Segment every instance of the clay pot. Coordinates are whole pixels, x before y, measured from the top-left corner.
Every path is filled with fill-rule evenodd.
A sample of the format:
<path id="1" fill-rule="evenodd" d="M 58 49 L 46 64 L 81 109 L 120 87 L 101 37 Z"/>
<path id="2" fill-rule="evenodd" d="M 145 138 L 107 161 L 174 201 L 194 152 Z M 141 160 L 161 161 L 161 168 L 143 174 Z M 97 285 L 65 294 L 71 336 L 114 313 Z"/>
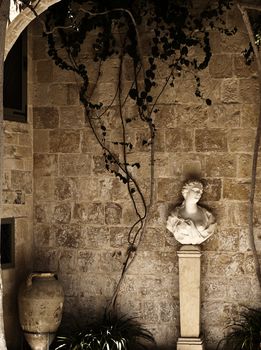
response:
<path id="1" fill-rule="evenodd" d="M 18 296 L 19 316 L 20 323 L 26 339 L 30 346 L 34 350 L 46 350 L 54 339 L 57 330 L 61 321 L 64 298 L 63 288 L 54 273 L 44 272 L 46 273 L 34 273 L 30 274 L 25 282 L 20 287 Z"/>

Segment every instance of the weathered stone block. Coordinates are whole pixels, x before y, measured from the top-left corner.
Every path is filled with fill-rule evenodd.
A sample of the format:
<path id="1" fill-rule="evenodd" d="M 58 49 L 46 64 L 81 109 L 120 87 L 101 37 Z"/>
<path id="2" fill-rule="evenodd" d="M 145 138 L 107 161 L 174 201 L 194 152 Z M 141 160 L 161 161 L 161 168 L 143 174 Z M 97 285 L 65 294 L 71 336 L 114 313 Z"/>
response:
<path id="1" fill-rule="evenodd" d="M 90 203 L 88 207 L 88 214 L 87 218 L 89 223 L 92 224 L 96 224 L 100 225 L 104 224 L 104 205 L 101 203 Z"/>
<path id="2" fill-rule="evenodd" d="M 239 81 L 236 79 L 227 79 L 222 81 L 221 90 L 221 99 L 223 103 L 237 103 L 241 101 L 240 97 L 239 88 Z"/>
<path id="3" fill-rule="evenodd" d="M 252 252 L 250 253 L 246 253 L 245 257 L 244 266 L 244 270 L 245 274 L 249 276 L 254 275 L 254 276 L 256 275 L 256 271 L 255 267 L 254 260 Z"/>
<path id="4" fill-rule="evenodd" d="M 61 247 L 60 246 L 68 248 L 80 248 L 82 244 L 83 239 L 82 236 L 81 228 L 79 224 L 60 224 L 60 225 L 56 227 L 56 231 L 55 233 L 56 239 L 56 243 L 57 247 Z"/>
<path id="5" fill-rule="evenodd" d="M 249 178 L 251 177 L 252 169 L 252 155 L 248 154 L 240 154 L 238 157 L 238 163 L 237 176 L 240 178 L 245 178 L 243 177 Z"/>
<path id="6" fill-rule="evenodd" d="M 74 199 L 76 196 L 77 191 L 76 190 L 76 182 L 74 178 L 64 178 L 60 177 L 62 178 L 56 178 L 54 182 L 54 191 L 55 199 L 57 200 L 61 200 Z"/>
<path id="7" fill-rule="evenodd" d="M 74 205 L 73 212 L 73 218 L 78 221 L 83 222 L 87 222 L 88 216 L 88 203 L 77 203 Z"/>
<path id="8" fill-rule="evenodd" d="M 221 197 L 222 184 L 221 179 L 217 179 L 213 178 L 215 179 L 207 179 L 205 180 L 206 184 L 204 186 L 204 191 L 202 196 L 202 200 L 203 202 L 214 201 L 219 201 Z"/>
<path id="9" fill-rule="evenodd" d="M 13 145 L 5 145 L 4 148 L 4 158 L 11 159 L 19 159 L 23 160 L 26 158 L 31 158 L 32 156 L 32 147 L 23 146 Z"/>
<path id="10" fill-rule="evenodd" d="M 54 208 L 53 215 L 53 219 L 55 222 L 64 223 L 69 223 L 71 219 L 71 205 L 68 203 L 63 203 L 61 204 L 57 204 Z"/>
<path id="11" fill-rule="evenodd" d="M 209 106 L 200 104 L 201 105 L 195 104 L 194 105 L 188 104 L 179 105 L 176 105 L 173 111 L 172 112 L 173 115 L 166 113 L 165 117 L 166 121 L 169 120 L 175 120 L 178 127 L 183 128 L 201 127 L 207 124 L 208 116 L 210 107 Z M 167 129 L 167 126 L 163 124 L 162 127 L 166 127 Z"/>
<path id="12" fill-rule="evenodd" d="M 247 128 L 256 127 L 258 118 L 259 109 L 258 102 L 257 104 L 253 104 L 245 103 L 241 105 L 241 124 L 243 128 Z"/>
<path id="13" fill-rule="evenodd" d="M 227 219 L 226 221 L 229 226 L 241 227 L 246 227 L 248 224 L 248 204 L 246 203 L 233 203 L 227 207 Z M 241 186 L 240 184 L 237 186 Z"/>
<path id="14" fill-rule="evenodd" d="M 82 134 L 81 147 L 82 152 L 85 153 L 92 152 L 96 154 L 96 155 L 102 152 L 102 148 L 101 147 L 90 128 L 86 128 L 80 133 Z"/>
<path id="15" fill-rule="evenodd" d="M 35 129 L 53 129 L 58 127 L 59 123 L 59 118 L 58 109 L 55 107 L 34 107 L 33 110 L 33 124 Z"/>
<path id="16" fill-rule="evenodd" d="M 79 280 L 80 276 L 77 274 L 75 274 L 75 270 L 71 273 L 62 273 L 64 274 L 59 273 L 58 277 L 60 281 L 63 286 L 64 292 L 66 297 L 64 303 L 65 301 L 64 308 L 64 313 L 66 312 L 72 315 L 73 311 L 76 311 L 76 314 L 79 314 L 80 310 L 79 311 L 80 307 L 78 298 L 72 298 L 78 296 L 78 292 L 76 288 L 74 287 L 79 285 Z"/>
<path id="17" fill-rule="evenodd" d="M 96 258 L 97 253 L 92 251 L 86 250 L 80 250 L 79 252 L 78 250 L 77 265 L 76 263 L 77 269 L 78 271 L 82 273 L 83 272 L 89 272 L 93 273 L 97 272 L 95 270 L 97 266 L 98 262 Z"/>
<path id="18" fill-rule="evenodd" d="M 43 107 L 50 106 L 50 95 L 51 97 L 50 85 L 47 83 L 40 83 L 34 82 L 30 84 L 29 85 L 29 91 L 31 91 L 31 94 L 29 95 L 29 99 L 28 101 L 30 105 L 38 106 L 39 107 Z M 56 106 L 57 104 L 53 105 Z"/>
<path id="19" fill-rule="evenodd" d="M 38 177 L 34 179 L 34 193 L 35 199 L 36 201 L 41 200 L 47 200 L 52 201 L 54 198 L 54 178 L 51 177 L 39 176 Z"/>
<path id="20" fill-rule="evenodd" d="M 193 135 L 192 130 L 175 128 L 176 129 L 170 129 L 165 132 L 166 151 L 170 152 L 179 151 L 192 151 L 193 149 Z"/>
<path id="21" fill-rule="evenodd" d="M 231 275 L 231 277 L 228 281 L 228 298 L 236 305 L 244 305 L 254 298 L 254 291 L 251 287 L 251 277 L 249 276 L 244 276 L 240 277 L 238 276 L 232 277 Z M 245 292 L 247 289 L 247 294 L 248 296 L 246 300 L 246 296 Z M 233 283 L 232 281 L 233 278 Z"/>
<path id="22" fill-rule="evenodd" d="M 139 258 L 136 259 L 135 264 L 132 264 L 129 269 L 129 273 L 132 274 L 145 275 L 150 274 L 154 275 L 159 273 L 164 274 L 174 274 L 174 275 L 178 272 L 178 268 L 177 257 L 173 257 L 173 252 L 163 252 L 165 251 L 160 252 L 152 251 L 154 252 L 145 251 L 141 251 L 137 254 Z M 149 258 L 150 264 L 147 263 Z"/>
<path id="23" fill-rule="evenodd" d="M 45 42 L 47 41 L 42 38 L 38 38 L 38 39 L 33 41 L 33 59 L 35 60 L 40 59 L 44 59 L 48 58 L 46 45 L 47 43 Z"/>
<path id="24" fill-rule="evenodd" d="M 245 227 L 241 228 L 240 227 L 239 238 L 239 251 L 244 253 L 252 251 L 251 250 L 249 238 L 249 227 L 246 227 L 246 224 Z M 245 215 L 248 216 L 248 212 L 246 212 Z"/>
<path id="25" fill-rule="evenodd" d="M 242 54 L 240 55 L 235 55 L 233 59 L 234 61 L 234 69 L 235 75 L 241 78 L 243 77 L 248 78 L 253 75 L 257 74 L 257 69 L 256 62 L 253 62 L 249 65 L 246 64 L 245 59 Z"/>
<path id="26" fill-rule="evenodd" d="M 161 226 L 166 224 L 166 221 L 169 214 L 169 206 L 167 203 L 157 202 L 159 203 L 155 203 L 151 210 L 149 217 L 148 224 L 148 225 L 153 227 L 156 226 Z"/>
<path id="27" fill-rule="evenodd" d="M 31 129 L 29 135 L 23 134 L 19 134 L 18 137 L 18 143 L 20 146 L 31 147 L 32 147 L 32 138 Z"/>
<path id="28" fill-rule="evenodd" d="M 175 128 L 178 126 L 182 127 L 178 121 L 177 117 L 178 111 L 177 113 L 176 108 L 177 106 L 170 105 L 172 104 L 166 105 L 157 104 L 157 110 L 156 114 L 154 111 L 153 116 L 153 118 L 157 129 L 161 129 L 162 128 L 164 129 Z"/>
<path id="29" fill-rule="evenodd" d="M 16 190 L 22 190 L 26 192 L 24 193 L 31 194 L 32 192 L 32 172 L 26 171 L 12 170 L 11 173 L 11 187 Z"/>
<path id="30" fill-rule="evenodd" d="M 92 166 L 92 170 L 93 174 L 97 176 L 98 175 L 108 175 L 108 171 L 106 170 L 104 156 L 100 156 L 100 155 L 98 156 L 94 156 L 92 157 L 92 161 L 93 165 Z"/>
<path id="31" fill-rule="evenodd" d="M 209 67 L 209 71 L 210 75 L 214 78 L 231 78 L 232 76 L 232 56 L 229 54 L 214 54 L 210 61 Z"/>
<path id="32" fill-rule="evenodd" d="M 46 60 L 41 60 L 37 62 L 36 63 L 36 72 L 37 82 L 46 82 L 51 83 L 53 79 L 53 61 L 50 59 Z"/>
<path id="33" fill-rule="evenodd" d="M 110 193 L 111 187 L 111 183 L 112 179 L 108 178 L 102 179 L 93 178 L 89 177 L 82 177 L 80 178 L 76 178 L 77 182 L 77 198 L 80 202 L 84 202 L 88 197 L 89 202 L 103 199 L 104 200 L 111 198 Z"/>
<path id="34" fill-rule="evenodd" d="M 218 154 L 214 156 L 206 156 L 206 175 L 210 177 L 234 177 L 236 176 L 236 172 L 237 160 L 235 155 L 231 155 L 226 153 L 224 154 Z"/>
<path id="35" fill-rule="evenodd" d="M 55 239 L 54 235 L 54 231 L 52 229 L 48 224 L 44 223 L 45 224 L 39 223 L 38 223 L 34 225 L 34 238 L 36 246 L 41 248 L 45 247 L 47 248 L 54 247 Z"/>
<path id="36" fill-rule="evenodd" d="M 14 133 L 9 132 L 8 128 L 7 130 L 6 128 L 4 131 L 4 143 L 7 144 L 18 144 L 19 135 Z"/>
<path id="37" fill-rule="evenodd" d="M 206 246 L 205 248 L 206 250 L 219 251 L 227 251 L 234 252 L 238 251 L 239 247 L 239 230 L 238 228 L 230 227 L 225 227 L 227 228 L 220 227 L 215 233 L 212 237 L 212 239 L 216 244 L 215 246 L 212 241 L 212 248 L 211 245 L 211 241 L 209 246 L 206 242 Z"/>
<path id="38" fill-rule="evenodd" d="M 147 321 L 145 322 L 149 322 L 151 323 L 160 321 L 159 320 L 159 306 L 157 302 L 153 301 L 145 301 L 143 302 L 142 303 L 142 319 L 145 320 Z"/>
<path id="39" fill-rule="evenodd" d="M 218 254 L 214 253 L 213 254 L 209 253 L 210 254 L 211 254 L 209 262 L 209 274 L 218 276 L 223 275 L 227 277 L 232 276 L 242 276 L 244 273 L 244 254 L 240 253 L 231 254 L 225 253 Z"/>
<path id="40" fill-rule="evenodd" d="M 102 197 L 102 198 L 106 198 L 106 196 L 103 196 L 108 192 L 106 191 L 110 192 L 112 200 L 116 201 L 120 198 L 122 200 L 124 200 L 129 199 L 129 195 L 128 193 L 127 186 L 121 182 L 118 178 L 114 178 L 110 179 L 108 178 L 105 180 L 101 180 L 101 182 L 100 182 L 102 186 L 101 189 L 101 195 L 104 194 Z"/>
<path id="41" fill-rule="evenodd" d="M 240 114 L 242 109 L 241 105 L 232 104 L 216 103 L 209 107 L 208 108 L 208 114 L 209 116 L 207 125 L 209 126 L 207 127 L 222 128 L 226 127 L 228 128 L 235 127 L 239 127 L 240 125 Z"/>
<path id="42" fill-rule="evenodd" d="M 86 273 L 82 273 L 81 276 L 82 277 L 79 282 L 81 282 L 79 284 L 80 296 L 102 296 L 111 297 L 114 291 L 116 285 L 116 281 L 113 275 L 109 276 L 108 275 L 94 274 Z"/>
<path id="43" fill-rule="evenodd" d="M 33 143 L 33 147 L 34 153 L 45 153 L 49 152 L 49 130 L 44 130 L 34 129 Z"/>
<path id="44" fill-rule="evenodd" d="M 142 152 L 146 151 L 150 151 L 151 147 L 151 139 L 149 130 L 145 131 L 144 130 L 140 130 L 136 132 L 135 141 L 135 146 L 134 150 L 140 151 Z M 154 144 L 154 148 L 156 152 L 164 152 L 165 150 L 165 133 L 161 130 L 157 130 L 153 139 Z"/>
<path id="45" fill-rule="evenodd" d="M 8 121 L 4 121 L 3 124 L 5 132 L 10 133 L 14 133 L 25 134 L 29 135 L 30 128 L 31 128 L 30 124 L 25 123 L 13 122 Z"/>
<path id="46" fill-rule="evenodd" d="M 251 79 L 240 79 L 239 84 L 239 90 L 240 96 L 242 103 L 250 103 L 257 104 L 260 98 L 259 84 L 257 78 L 253 78 Z"/>
<path id="47" fill-rule="evenodd" d="M 226 296 L 226 289 L 224 289 L 223 279 L 220 277 L 209 277 L 208 280 L 203 279 L 202 284 L 203 284 L 202 293 L 202 298 L 205 303 L 206 299 L 213 300 L 225 300 Z"/>
<path id="48" fill-rule="evenodd" d="M 222 80 L 220 79 L 211 79 L 208 77 L 204 78 L 201 81 L 201 92 L 203 96 L 211 100 L 213 104 L 220 103 L 221 99 L 221 94 Z M 198 101 L 201 99 L 197 98 L 197 102 Z"/>
<path id="49" fill-rule="evenodd" d="M 117 84 L 118 80 L 119 72 L 120 62 L 119 58 L 111 58 L 108 60 L 104 61 L 102 65 L 101 64 L 101 69 L 100 73 L 101 75 L 99 79 L 101 79 L 100 82 L 101 84 L 106 83 L 116 82 Z"/>
<path id="50" fill-rule="evenodd" d="M 52 81 L 56 83 L 75 83 L 75 81 L 80 80 L 78 76 L 75 72 L 70 71 L 61 69 L 55 65 L 54 64 L 53 71 L 53 76 Z"/>
<path id="51" fill-rule="evenodd" d="M 82 229 L 83 237 L 83 246 L 90 249 L 96 248 L 100 248 L 107 249 L 109 246 L 110 241 L 110 237 L 109 228 L 105 226 L 90 226 L 84 225 Z"/>
<path id="52" fill-rule="evenodd" d="M 106 224 L 111 225 L 116 225 L 121 223 L 122 219 L 122 207 L 117 203 L 107 203 L 105 207 L 105 220 Z"/>
<path id="53" fill-rule="evenodd" d="M 85 121 L 84 110 L 83 106 L 72 106 L 68 107 L 66 106 L 62 106 L 60 107 L 59 120 L 59 125 L 61 129 L 74 129 L 83 128 L 85 125 Z"/>
<path id="54" fill-rule="evenodd" d="M 228 142 L 230 151 L 235 152 L 252 152 L 255 138 L 255 131 L 252 129 L 232 129 L 229 134 L 228 137 Z"/>
<path id="55" fill-rule="evenodd" d="M 46 203 L 42 203 L 34 206 L 34 219 L 36 223 L 47 223 L 50 221 L 51 215 L 51 210 L 50 206 L 47 206 Z"/>
<path id="56" fill-rule="evenodd" d="M 114 248 L 118 248 L 127 247 L 128 245 L 128 236 L 130 229 L 131 228 L 125 227 L 110 227 L 110 246 Z"/>
<path id="57" fill-rule="evenodd" d="M 78 130 L 65 130 L 58 129 L 54 130 L 51 130 L 49 134 L 50 150 L 51 153 L 79 153 L 80 149 L 80 131 Z"/>
<path id="58" fill-rule="evenodd" d="M 236 200 L 248 200 L 250 187 L 248 182 L 241 181 L 237 180 L 237 181 L 230 179 L 224 179 L 223 190 L 223 197 L 227 199 Z"/>
<path id="59" fill-rule="evenodd" d="M 172 178 L 161 178 L 163 179 L 158 179 L 157 184 L 158 182 L 157 191 L 157 200 L 162 201 L 172 201 L 170 202 L 177 201 L 182 201 L 181 192 L 181 190 L 182 184 L 180 180 L 176 180 Z"/>
<path id="60" fill-rule="evenodd" d="M 41 154 L 37 153 L 39 154 L 34 154 L 34 176 L 54 176 L 58 175 L 58 157 L 57 155 L 47 154 Z"/>
<path id="61" fill-rule="evenodd" d="M 163 249 L 165 242 L 164 232 L 165 231 L 160 228 L 147 228 L 144 232 L 141 242 L 140 248 L 141 250 L 152 251 L 156 251 L 163 250 Z"/>
<path id="62" fill-rule="evenodd" d="M 166 301 L 160 301 L 159 305 L 160 311 L 160 320 L 163 322 L 169 322 L 173 321 L 178 322 L 179 320 L 178 315 L 179 317 L 179 304 L 178 300 L 172 300 L 174 301 L 170 304 Z"/>
<path id="63" fill-rule="evenodd" d="M 231 53 L 233 54 L 241 52 L 247 47 L 248 47 L 249 39 L 247 33 L 243 33 L 241 32 L 243 31 L 238 31 L 235 35 L 229 36 L 222 34 L 217 32 L 211 33 L 211 37 L 213 45 L 212 45 L 214 52 L 220 53 L 227 53 L 225 54 Z M 233 17 L 233 21 L 235 19 L 239 19 L 240 21 L 240 16 L 238 12 L 238 15 Z M 245 32 L 245 28 L 244 27 L 244 32 Z M 241 24 L 242 26 L 242 21 Z"/>
<path id="64" fill-rule="evenodd" d="M 68 176 L 78 176 L 89 175 L 91 170 L 91 158 L 89 154 L 72 154 L 68 155 L 62 154 L 60 155 L 59 164 L 59 171 L 61 175 Z"/>
<path id="65" fill-rule="evenodd" d="M 227 134 L 226 130 L 222 129 L 196 129 L 195 139 L 196 149 L 199 152 L 213 152 L 211 151 L 220 152 L 226 152 L 227 150 Z"/>
<path id="66" fill-rule="evenodd" d="M 56 84 L 57 83 L 49 85 L 49 87 L 50 101 L 53 106 L 56 106 L 58 100 L 60 105 L 78 105 L 79 103 L 79 95 L 78 86 L 75 84 L 69 84 L 71 83 L 65 84 L 60 84 L 62 83 Z"/>
<path id="67" fill-rule="evenodd" d="M 115 106 L 117 103 L 117 99 L 115 99 L 115 97 L 117 89 L 117 83 L 111 82 L 106 82 L 108 83 L 98 84 L 96 87 L 92 96 L 92 101 L 101 101 L 103 104 L 103 106 L 111 106 L 111 105 Z"/>
<path id="68" fill-rule="evenodd" d="M 66 274 L 75 273 L 75 267 L 77 263 L 77 251 L 76 253 L 75 249 L 62 249 L 64 250 L 60 253 L 59 260 L 59 269 L 61 273 L 62 274 Z"/>
<path id="69" fill-rule="evenodd" d="M 109 273 L 113 273 L 117 272 L 119 275 L 122 271 L 123 267 L 123 262 L 125 261 L 125 257 L 121 251 L 120 250 L 114 251 L 110 251 L 106 250 L 99 253 L 98 258 L 98 263 L 96 268 L 96 272 L 101 273 L 105 273 L 105 274 Z"/>
<path id="70" fill-rule="evenodd" d="M 198 96 L 197 98 L 195 94 L 196 86 L 196 81 L 193 79 L 187 79 L 181 78 L 183 79 L 176 80 L 174 84 L 175 84 L 176 88 L 169 86 L 166 87 L 168 88 L 164 91 L 163 96 L 164 94 L 164 101 L 165 99 L 165 94 L 168 93 L 168 90 L 176 90 L 176 93 L 175 102 L 178 103 L 184 104 L 189 103 L 193 103 L 197 104 L 199 101 Z M 174 100 L 173 99 L 169 99 L 165 102 L 169 103 Z"/>
<path id="71" fill-rule="evenodd" d="M 41 248 L 37 247 L 34 252 L 35 259 L 34 262 L 34 266 L 36 271 L 47 271 L 45 270 L 53 271 L 57 271 L 58 269 L 58 262 L 59 258 L 58 257 L 58 253 L 57 249 L 46 249 L 46 247 Z"/>

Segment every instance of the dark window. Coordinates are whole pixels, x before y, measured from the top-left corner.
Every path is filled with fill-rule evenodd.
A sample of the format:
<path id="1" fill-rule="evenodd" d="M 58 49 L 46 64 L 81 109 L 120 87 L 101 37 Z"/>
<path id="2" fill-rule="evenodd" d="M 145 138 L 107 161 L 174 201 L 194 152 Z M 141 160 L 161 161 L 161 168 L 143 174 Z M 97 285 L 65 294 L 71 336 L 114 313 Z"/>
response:
<path id="1" fill-rule="evenodd" d="M 14 238 L 14 218 L 5 218 L 1 219 L 1 262 L 2 268 L 9 268 L 14 267 L 14 255 L 15 257 L 14 250 L 15 245 Z"/>
<path id="2" fill-rule="evenodd" d="M 4 119 L 7 120 L 25 122 L 27 121 L 27 33 L 25 30 L 19 37 L 16 42 L 11 49 L 8 54 L 4 64 L 4 87 L 3 91 L 4 113 Z"/>

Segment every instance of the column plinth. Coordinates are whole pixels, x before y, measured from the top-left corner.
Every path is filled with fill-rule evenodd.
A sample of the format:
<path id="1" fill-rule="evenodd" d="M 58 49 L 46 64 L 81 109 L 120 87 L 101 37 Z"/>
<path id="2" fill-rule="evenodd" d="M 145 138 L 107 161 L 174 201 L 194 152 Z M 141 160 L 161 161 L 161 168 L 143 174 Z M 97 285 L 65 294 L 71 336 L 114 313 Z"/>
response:
<path id="1" fill-rule="evenodd" d="M 201 251 L 199 246 L 195 245 L 183 245 L 178 252 L 179 268 L 179 286 L 180 308 L 180 337 L 177 343 L 177 350 L 199 350 L 204 349 L 203 345 L 203 341 L 200 337 L 200 303 L 201 305 L 200 296 L 200 286 L 201 264 Z"/>

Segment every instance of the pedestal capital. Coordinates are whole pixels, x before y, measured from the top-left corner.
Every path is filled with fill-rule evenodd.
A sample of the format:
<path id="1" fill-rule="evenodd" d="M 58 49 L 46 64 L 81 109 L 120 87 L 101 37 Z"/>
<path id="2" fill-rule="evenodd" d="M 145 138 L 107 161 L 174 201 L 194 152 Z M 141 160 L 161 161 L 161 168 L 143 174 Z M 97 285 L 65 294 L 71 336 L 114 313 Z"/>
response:
<path id="1" fill-rule="evenodd" d="M 178 257 L 180 258 L 184 257 L 185 258 L 190 258 L 190 257 L 194 258 L 198 258 L 202 255 L 201 250 L 199 245 L 183 245 L 177 253 Z"/>

